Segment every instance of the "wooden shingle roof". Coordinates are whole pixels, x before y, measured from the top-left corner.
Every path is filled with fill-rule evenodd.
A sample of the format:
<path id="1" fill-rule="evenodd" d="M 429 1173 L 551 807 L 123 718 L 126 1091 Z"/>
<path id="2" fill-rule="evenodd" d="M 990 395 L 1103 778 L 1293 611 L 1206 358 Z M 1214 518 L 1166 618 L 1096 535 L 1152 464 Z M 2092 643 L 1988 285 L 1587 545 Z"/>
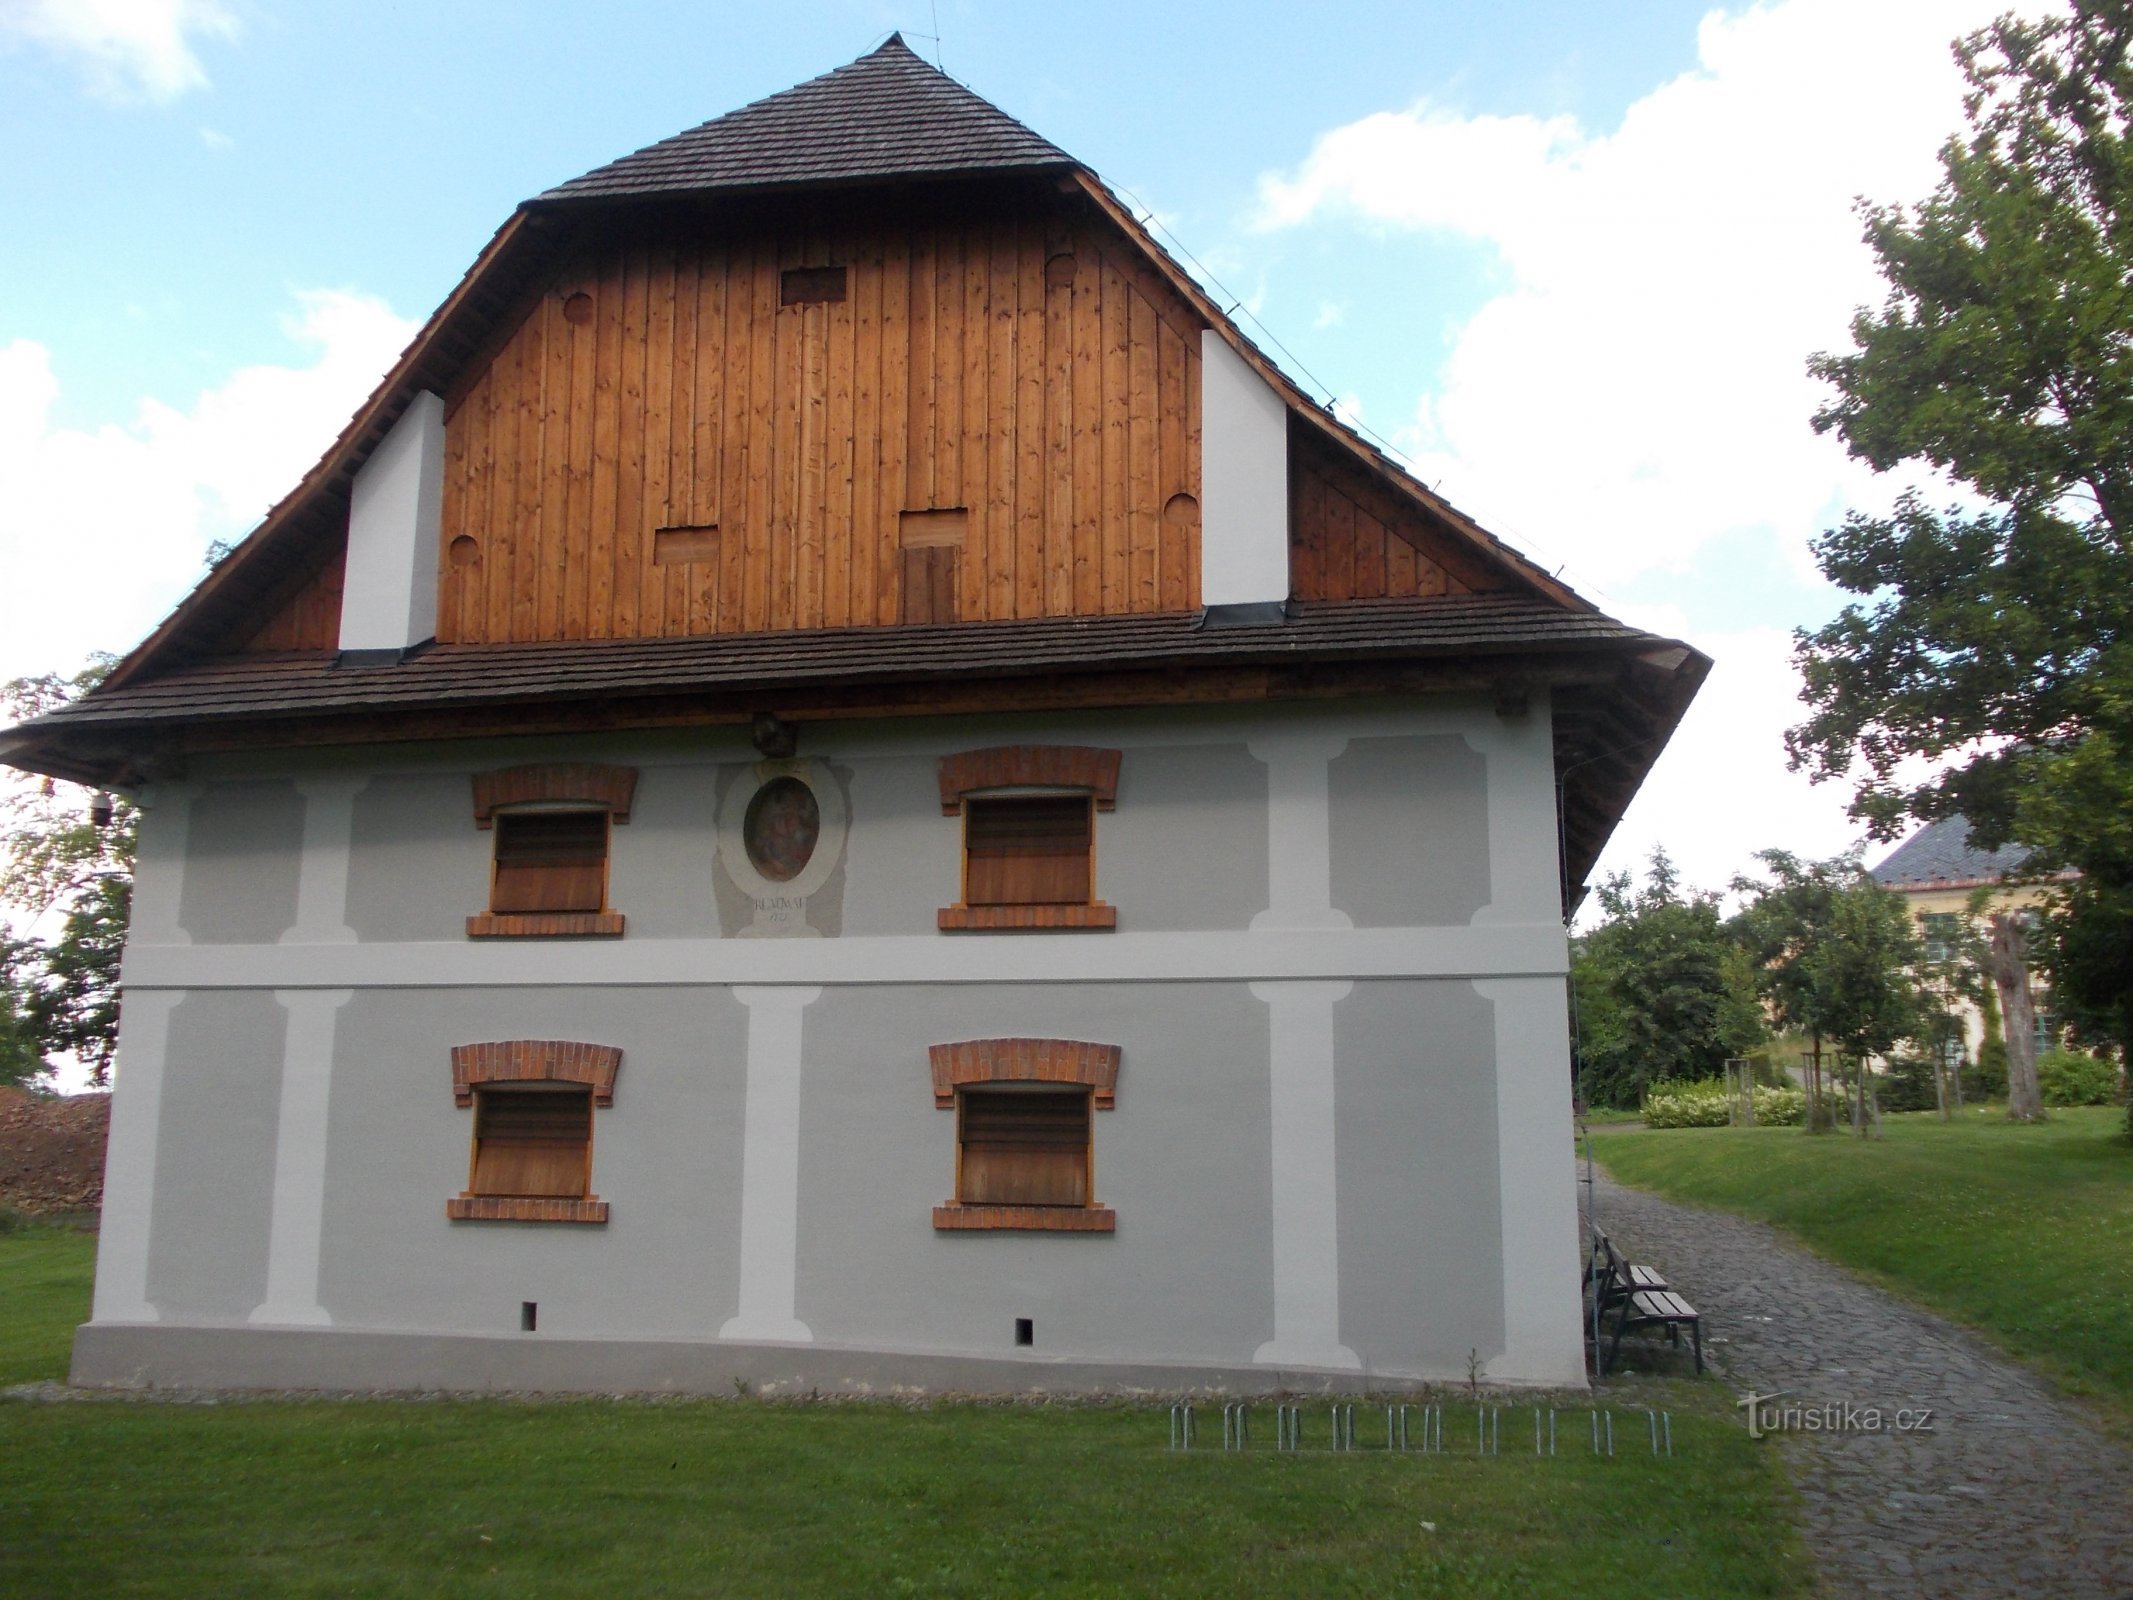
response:
<path id="1" fill-rule="evenodd" d="M 836 70 L 646 147 L 541 194 L 536 203 L 661 195 L 699 191 L 813 184 L 845 184 L 1077 165 L 1065 152 L 927 63 L 894 34 L 876 50 Z"/>

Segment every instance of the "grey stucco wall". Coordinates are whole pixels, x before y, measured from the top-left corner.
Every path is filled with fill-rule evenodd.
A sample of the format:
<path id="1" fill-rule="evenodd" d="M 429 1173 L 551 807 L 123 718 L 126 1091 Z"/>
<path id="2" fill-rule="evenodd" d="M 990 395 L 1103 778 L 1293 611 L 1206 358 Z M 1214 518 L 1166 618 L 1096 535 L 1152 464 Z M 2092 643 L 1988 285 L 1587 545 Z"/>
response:
<path id="1" fill-rule="evenodd" d="M 927 986 L 827 991 L 808 1011 L 802 1102 L 797 1314 L 820 1339 L 994 1353 L 1012 1349 L 1015 1318 L 1033 1318 L 1037 1349 L 1047 1355 L 1246 1361 L 1271 1331 L 1268 1043 L 1264 1008 L 1243 985 L 1147 984 L 954 988 Z M 934 1108 L 926 1051 L 931 1043 L 1000 1036 L 1068 1037 L 1122 1047 L 1116 1110 L 1094 1113 L 1095 1199 L 1118 1212 L 1116 1234 L 935 1233 L 930 1210 L 953 1197 L 955 1114 Z"/>
<path id="2" fill-rule="evenodd" d="M 522 1301 L 537 1302 L 541 1328 L 564 1336 L 707 1336 L 731 1310 L 735 1296 L 746 1023 L 741 1009 L 725 989 L 372 992 L 356 995 L 341 1014 L 330 1114 L 320 1299 L 339 1326 L 463 1332 L 516 1331 Z M 592 1187 L 612 1208 L 604 1227 L 449 1221 L 444 1204 L 467 1183 L 473 1114 L 452 1104 L 449 1050 L 455 1044 L 514 1038 L 577 1040 L 619 1046 L 624 1052 L 613 1106 L 595 1111 Z"/>
<path id="3" fill-rule="evenodd" d="M 1371 1370 L 1462 1369 L 1470 1350 L 1485 1362 L 1504 1348 L 1503 1279 L 1493 1007 L 1467 981 L 1362 981 L 1334 1008 L 1342 1339 Z"/>
<path id="4" fill-rule="evenodd" d="M 1097 893 L 1118 907 L 1121 928 L 1144 931 L 1245 929 L 1268 902 L 1267 768 L 1241 743 L 1138 747 L 1122 758 L 1116 811 L 1097 818 Z"/>
<path id="5" fill-rule="evenodd" d="M 1490 901 L 1488 760 L 1457 735 L 1398 735 L 1357 738 L 1327 766 L 1332 815 L 1331 860 L 1333 903 L 1360 927 L 1460 925 Z"/>
<path id="6" fill-rule="evenodd" d="M 284 1010 L 269 993 L 242 990 L 194 993 L 177 1006 L 170 1023 L 170 1065 L 164 1077 L 157 1145 L 167 1155 L 157 1160 L 149 1254 L 148 1297 L 167 1320 L 191 1323 L 243 1322 L 264 1297 L 281 1071 L 286 1021 Z"/>
<path id="7" fill-rule="evenodd" d="M 295 922 L 305 800 L 287 779 L 211 783 L 192 801 L 179 918 L 185 932 L 197 943 L 270 943 Z M 405 871 L 396 857 L 388 870 L 397 878 Z"/>
<path id="8" fill-rule="evenodd" d="M 347 924 L 363 941 L 432 941 L 461 938 L 468 914 L 485 908 L 489 880 L 488 835 L 473 828 L 470 780 L 465 773 L 391 773 L 373 778 L 357 795 L 353 808 Z"/>

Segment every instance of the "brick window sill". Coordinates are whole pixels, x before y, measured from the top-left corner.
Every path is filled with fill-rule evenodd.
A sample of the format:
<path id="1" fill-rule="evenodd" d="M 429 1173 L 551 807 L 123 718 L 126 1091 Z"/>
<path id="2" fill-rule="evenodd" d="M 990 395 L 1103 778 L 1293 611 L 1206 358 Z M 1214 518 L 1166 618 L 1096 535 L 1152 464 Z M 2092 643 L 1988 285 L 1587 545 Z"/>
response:
<path id="1" fill-rule="evenodd" d="M 953 906 L 938 909 L 938 928 L 942 931 L 973 931 L 1108 930 L 1116 928 L 1117 908 L 1107 903 L 1099 902 L 1087 904 L 1064 904 Z"/>
<path id="2" fill-rule="evenodd" d="M 463 1195 L 447 1200 L 447 1217 L 456 1221 L 484 1221 L 605 1224 L 609 1216 L 609 1203 L 595 1198 L 588 1199 Z"/>
<path id="3" fill-rule="evenodd" d="M 507 937 L 620 937 L 625 931 L 625 916 L 617 912 L 585 913 L 564 913 L 480 914 L 467 917 L 466 934 L 474 938 Z"/>
<path id="4" fill-rule="evenodd" d="M 933 1208 L 933 1227 L 938 1231 L 1058 1231 L 1104 1233 L 1115 1233 L 1116 1215 L 1113 1209 L 1100 1207 L 1043 1206 L 949 1203 Z"/>

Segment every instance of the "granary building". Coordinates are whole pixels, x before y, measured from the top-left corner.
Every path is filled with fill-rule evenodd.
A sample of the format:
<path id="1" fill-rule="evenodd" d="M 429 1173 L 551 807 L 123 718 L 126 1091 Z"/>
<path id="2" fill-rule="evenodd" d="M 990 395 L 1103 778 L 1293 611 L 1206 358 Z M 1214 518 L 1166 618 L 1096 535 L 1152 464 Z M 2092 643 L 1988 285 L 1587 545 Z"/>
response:
<path id="1" fill-rule="evenodd" d="M 313 471 L 91 695 L 0 739 L 15 766 L 133 793 L 144 810 L 94 1314 L 76 1340 L 75 1377 L 93 1383 L 563 1389 L 1357 1387 L 1435 1380 L 1583 1381 L 1565 998 L 1565 909 L 1705 673 L 1700 654 L 1611 619 L 1392 464 L 1281 374 L 1086 167 L 891 40 L 857 62 L 572 180 L 520 206 Z"/>

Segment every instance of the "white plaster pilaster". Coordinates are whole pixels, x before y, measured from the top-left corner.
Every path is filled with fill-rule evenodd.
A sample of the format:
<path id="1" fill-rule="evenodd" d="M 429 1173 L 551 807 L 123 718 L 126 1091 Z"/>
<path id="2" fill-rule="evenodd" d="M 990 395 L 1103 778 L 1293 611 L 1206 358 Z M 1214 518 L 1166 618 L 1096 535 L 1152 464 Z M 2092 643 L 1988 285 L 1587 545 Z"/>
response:
<path id="1" fill-rule="evenodd" d="M 148 1298 L 149 1255 L 160 1124 L 160 1109 L 171 1015 L 183 996 L 177 992 L 127 993 L 119 1052 L 113 1071 L 113 1098 L 98 1244 L 92 1320 L 99 1323 L 156 1322 L 159 1314 Z"/>
<path id="2" fill-rule="evenodd" d="M 1494 1006 L 1497 1098 L 1497 1130 L 1504 1284 L 1504 1353 L 1489 1366 L 1491 1378 L 1576 1387 L 1586 1382 L 1574 1168 L 1570 1072 L 1565 985 L 1560 977 L 1478 979 L 1473 987 Z"/>
<path id="3" fill-rule="evenodd" d="M 1515 718 L 1497 718 L 1492 727 L 1466 730 L 1464 741 L 1486 759 L 1490 883 L 1491 903 L 1475 911 L 1471 922 L 1478 926 L 1559 923 L 1563 918 L 1560 845 L 1550 711 L 1545 693 L 1534 691 L 1528 712 Z"/>
<path id="4" fill-rule="evenodd" d="M 295 924 L 279 937 L 282 944 L 353 943 L 357 937 L 345 920 L 351 868 L 353 816 L 356 797 L 369 781 L 368 774 L 306 776 L 296 782 L 305 804 Z"/>
<path id="5" fill-rule="evenodd" d="M 755 1341 L 812 1342 L 811 1330 L 796 1318 L 799 1122 L 804 1008 L 822 994 L 820 986 L 750 985 L 734 987 L 733 993 L 749 1013 L 743 1160 L 738 1312 L 721 1326 L 720 1338 Z"/>
<path id="6" fill-rule="evenodd" d="M 353 990 L 275 990 L 275 998 L 286 1012 L 284 1055 L 281 1076 L 265 1299 L 249 1316 L 253 1324 L 329 1326 L 331 1319 L 318 1302 L 330 1091 L 338 1011 L 352 996 Z"/>
<path id="7" fill-rule="evenodd" d="M 1348 737 L 1295 728 L 1252 738 L 1247 745 L 1252 756 L 1268 766 L 1269 907 L 1253 916 L 1251 930 L 1349 929 L 1352 921 L 1330 904 L 1330 854 L 1331 820 L 1328 764 L 1348 747 Z"/>
<path id="8" fill-rule="evenodd" d="M 1351 982 L 1253 982 L 1251 994 L 1268 1005 L 1271 1066 L 1274 1336 L 1254 1353 L 1256 1363 L 1359 1370 L 1360 1360 L 1339 1339 L 1338 1171 L 1336 1141 L 1333 1005 L 1352 990 Z"/>
<path id="9" fill-rule="evenodd" d="M 190 944 L 180 916 L 192 807 L 201 787 L 191 782 L 158 783 L 138 797 L 142 816 L 128 929 L 128 946 Z"/>

